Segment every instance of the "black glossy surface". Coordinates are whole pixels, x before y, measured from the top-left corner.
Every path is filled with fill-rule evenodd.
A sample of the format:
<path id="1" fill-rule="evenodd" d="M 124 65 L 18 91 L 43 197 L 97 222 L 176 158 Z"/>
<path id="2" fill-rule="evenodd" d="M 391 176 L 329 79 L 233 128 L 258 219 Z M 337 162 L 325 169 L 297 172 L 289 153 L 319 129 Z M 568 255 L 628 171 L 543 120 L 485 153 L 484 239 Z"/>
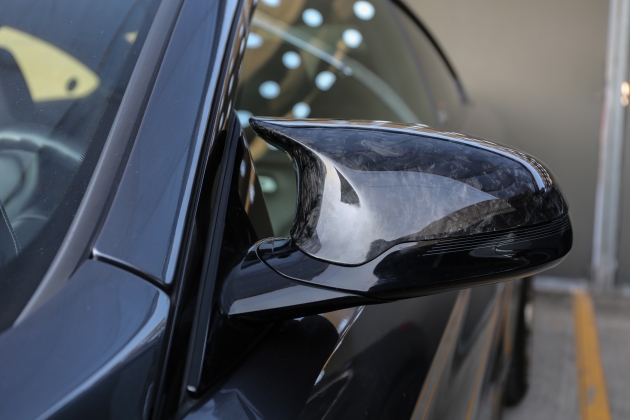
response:
<path id="1" fill-rule="evenodd" d="M 447 293 L 438 296 L 391 304 L 366 307 L 344 337 L 337 335 L 328 320 L 334 313 L 283 322 L 273 329 L 270 333 L 230 376 L 217 385 L 207 400 L 188 415 L 185 419 L 232 419 L 245 418 L 268 419 L 344 419 L 409 418 L 419 392 L 437 349 L 457 294 Z"/>
<path id="2" fill-rule="evenodd" d="M 420 391 L 426 383 L 426 375 L 432 365 L 456 297 L 458 293 L 448 293 L 429 298 L 411 300 L 399 303 L 366 307 L 358 319 L 327 361 L 313 386 L 309 398 L 297 419 L 410 419 Z M 461 397 L 458 402 L 451 400 L 451 404 L 464 405 L 467 401 Z M 468 363 L 472 356 L 468 350 L 466 357 Z"/>
<path id="3" fill-rule="evenodd" d="M 568 213 L 567 206 L 550 173 L 540 162 L 522 152 L 490 142 L 452 133 L 436 131 L 421 125 L 358 121 L 251 119 L 251 127 L 262 137 L 275 146 L 287 151 L 294 160 L 298 174 L 298 203 L 291 235 L 297 246 L 308 255 L 334 263 L 350 265 L 359 265 L 371 260 L 397 244 L 494 232 L 548 222 Z"/>
<path id="4" fill-rule="evenodd" d="M 199 388 L 208 382 L 208 376 L 228 370 L 264 331 L 244 331 L 233 324 L 215 316 L 216 288 L 221 285 L 216 272 L 210 269 L 210 255 L 213 259 L 221 252 L 219 271 L 222 264 L 241 261 L 248 248 L 257 240 L 257 231 L 265 224 L 251 223 L 246 220 L 250 214 L 260 214 L 261 193 L 254 191 L 257 203 L 250 202 L 245 210 L 243 201 L 252 188 L 257 189 L 245 158 L 245 176 L 240 176 L 240 162 L 234 162 L 239 174 L 237 178 L 240 188 L 235 187 L 228 201 L 228 211 L 225 215 L 228 241 L 225 254 L 208 244 L 217 243 L 209 236 L 214 235 L 220 240 L 222 235 L 216 234 L 212 220 L 216 217 L 215 206 L 218 202 L 218 181 L 223 165 L 222 158 L 233 106 L 234 89 L 240 68 L 252 3 L 232 0 L 221 3 L 221 20 L 215 28 L 217 32 L 212 75 L 208 88 L 208 102 L 203 104 L 210 107 L 207 133 L 199 133 L 197 146 L 202 145 L 199 161 L 193 162 L 190 171 L 196 173 L 189 203 L 189 217 L 183 231 L 180 257 L 172 260 L 168 270 L 176 269 L 173 284 L 177 303 L 168 327 L 172 339 L 166 351 L 165 362 L 156 410 L 164 418 L 178 417 L 181 413 L 185 413 L 196 400 L 188 385 Z M 194 367 L 189 358 L 203 346 L 207 351 L 195 353 L 196 362 Z M 194 377 L 199 379 L 193 384 L 189 381 Z M 210 326 L 209 330 L 203 328 L 203 324 Z M 206 140 L 201 144 L 204 135 Z"/>
<path id="5" fill-rule="evenodd" d="M 221 310 L 224 315 L 255 319 L 296 317 L 358 305 L 365 305 L 432 294 L 444 291 L 532 275 L 558 263 L 571 248 L 572 232 L 568 215 L 549 223 L 500 232 L 478 235 L 467 238 L 454 238 L 396 245 L 375 259 L 361 266 L 342 266 L 315 259 L 304 253 L 289 239 L 270 239 L 259 241 L 231 271 L 224 283 L 221 299 Z"/>
<path id="6" fill-rule="evenodd" d="M 321 316 L 313 316 L 297 320 L 286 321 L 275 328 L 240 365 L 226 380 L 219 384 L 209 399 L 186 416 L 186 420 L 205 419 L 258 419 L 291 420 L 297 417 L 306 402 L 312 387 L 322 367 L 334 349 L 340 337 L 331 323 Z"/>
<path id="7" fill-rule="evenodd" d="M 318 313 L 363 304 L 380 302 L 375 299 L 370 300 L 362 296 L 325 287 L 314 287 L 301 281 L 294 281 L 269 268 L 266 264 L 262 263 L 256 252 L 258 247 L 254 246 L 250 250 L 245 258 L 232 271 L 224 283 L 221 299 L 221 312 L 227 316 L 248 314 L 254 316 L 278 317 L 289 318 L 293 316 L 303 316 L 312 313 Z M 305 257 L 309 260 L 316 261 L 309 257 Z"/>
<path id="8" fill-rule="evenodd" d="M 544 269 L 557 262 L 567 254 L 571 247 L 572 235 L 569 218 L 565 216 L 550 223 L 500 232 L 472 236 L 468 238 L 458 238 L 399 244 L 363 266 L 342 266 L 315 259 L 302 252 L 289 240 L 271 240 L 258 246 L 258 255 L 267 265 L 288 278 L 382 299 L 394 299 L 422 295 L 461 285 L 470 285 L 533 274 Z"/>
<path id="9" fill-rule="evenodd" d="M 216 26 L 221 17 L 221 1 L 193 1 L 184 2 L 170 41 L 140 128 L 110 210 L 94 247 L 99 254 L 115 260 L 123 261 L 148 277 L 167 284 L 171 283 L 177 262 L 199 158 L 209 117 L 209 111 L 220 70 L 216 61 L 217 55 L 225 46 L 214 46 L 221 38 Z"/>
<path id="10" fill-rule="evenodd" d="M 0 335 L 0 396 L 0 419 L 26 419 L 43 417 L 76 418 L 142 418 L 151 408 L 152 398 L 151 389 L 154 381 L 169 308 L 169 299 L 165 294 L 143 280 L 115 267 L 97 261 L 87 261 L 78 270 L 63 289 L 35 313 L 19 325 Z"/>
<path id="11" fill-rule="evenodd" d="M 222 148 L 222 164 L 219 170 L 216 189 L 214 193 L 214 204 L 211 215 L 202 274 L 202 278 L 197 305 L 197 311 L 193 329 L 193 341 L 187 389 L 195 393 L 201 385 L 203 366 L 211 323 L 214 322 L 213 312 L 215 304 L 215 288 L 222 283 L 215 281 L 217 274 L 221 277 L 221 272 L 231 265 L 239 262 L 249 247 L 261 237 L 269 236 L 273 232 L 260 187 L 247 145 L 242 135 L 242 129 L 236 116 L 232 114 L 226 135 L 221 137 L 224 144 Z"/>
<path id="12" fill-rule="evenodd" d="M 227 315 L 278 316 L 303 316 L 318 310 L 323 311 L 364 304 L 408 298 L 532 275 L 558 264 L 571 249 L 572 231 L 567 207 L 557 185 L 542 164 L 523 153 L 488 142 L 417 126 L 373 122 L 259 120 L 251 119 L 252 127 L 274 144 L 288 151 L 296 163 L 299 187 L 297 211 L 290 239 L 268 238 L 257 243 L 240 263 L 231 268 L 222 297 L 222 312 Z M 314 286 L 311 294 L 301 286 Z"/>
<path id="13" fill-rule="evenodd" d="M 222 312 L 227 315 L 250 316 L 261 318 L 301 316 L 360 304 L 364 305 L 431 294 L 443 291 L 531 275 L 549 268 L 558 262 L 569 251 L 572 239 L 569 221 L 567 217 L 535 228 L 523 228 L 499 234 L 480 235 L 474 239 L 431 241 L 398 245 L 370 262 L 358 267 L 339 266 L 315 259 L 305 254 L 288 239 L 261 241 L 248 254 L 238 266 L 233 269 L 225 283 L 222 298 Z M 310 292 L 305 286 L 313 286 Z"/>
<path id="14" fill-rule="evenodd" d="M 243 137 L 238 119 L 233 114 L 231 126 L 223 143 L 223 161 L 234 163 L 221 166 L 215 196 L 215 209 L 209 229 L 207 249 L 221 249 L 206 259 L 202 277 L 207 280 L 201 285 L 193 331 L 190 360 L 188 368 L 187 389 L 191 394 L 199 394 L 216 382 L 218 378 L 237 362 L 265 332 L 269 321 L 313 314 L 331 310 L 375 302 L 364 297 L 322 288 L 314 288 L 299 282 L 292 281 L 270 269 L 256 256 L 255 242 L 272 234 L 272 230 L 248 147 Z M 278 310 L 270 310 L 269 302 L 274 302 Z M 238 275 L 233 281 L 233 272 Z"/>

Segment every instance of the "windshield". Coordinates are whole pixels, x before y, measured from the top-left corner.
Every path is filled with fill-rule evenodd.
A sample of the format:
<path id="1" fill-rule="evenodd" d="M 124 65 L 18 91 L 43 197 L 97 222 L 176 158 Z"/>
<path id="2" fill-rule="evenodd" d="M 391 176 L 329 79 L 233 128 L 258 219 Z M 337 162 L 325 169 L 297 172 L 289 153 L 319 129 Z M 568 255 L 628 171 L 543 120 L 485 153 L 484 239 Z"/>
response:
<path id="1" fill-rule="evenodd" d="M 291 162 L 284 154 L 270 147 L 248 127 L 248 119 L 252 116 L 274 116 L 290 118 L 327 118 L 381 120 L 435 125 L 435 118 L 425 81 L 409 41 L 400 29 L 401 24 L 391 3 L 385 0 L 309 0 L 305 1 L 261 0 L 254 14 L 236 98 L 236 108 L 248 139 L 276 236 L 288 236 L 295 212 L 296 189 L 295 176 Z"/>
<path id="2" fill-rule="evenodd" d="M 112 0 L 104 1 L 72 0 L 48 1 L 4 0 L 0 9 L 0 309 L 0 330 L 11 324 L 35 290 L 63 240 L 81 200 L 119 107 L 133 69 L 157 7 L 157 0 Z"/>

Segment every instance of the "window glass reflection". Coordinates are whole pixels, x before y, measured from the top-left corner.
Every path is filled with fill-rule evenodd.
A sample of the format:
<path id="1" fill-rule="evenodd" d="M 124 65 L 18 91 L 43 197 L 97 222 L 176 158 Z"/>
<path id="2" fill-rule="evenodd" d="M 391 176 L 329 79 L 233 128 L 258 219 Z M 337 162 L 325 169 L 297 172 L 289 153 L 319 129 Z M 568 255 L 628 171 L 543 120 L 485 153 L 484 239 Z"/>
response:
<path id="1" fill-rule="evenodd" d="M 236 107 L 244 127 L 248 126 L 245 116 L 275 116 L 291 118 L 327 118 L 385 120 L 434 125 L 434 116 L 423 80 L 406 40 L 402 35 L 390 4 L 382 0 L 359 1 L 349 0 L 286 1 L 264 0 L 259 3 L 254 14 L 236 98 Z M 273 180 L 278 187 L 264 195 L 276 234 L 287 236 L 292 223 L 295 203 L 295 177 L 291 163 L 283 153 L 271 149 L 249 129 L 245 129 L 259 174 Z"/>
<path id="2" fill-rule="evenodd" d="M 442 57 L 438 51 L 426 36 L 411 19 L 407 14 L 396 8 L 403 27 L 408 32 L 413 47 L 420 61 L 430 87 L 436 109 L 436 114 L 439 125 L 449 127 L 454 127 L 458 117 L 460 116 L 463 103 L 462 96 L 457 83 Z"/>

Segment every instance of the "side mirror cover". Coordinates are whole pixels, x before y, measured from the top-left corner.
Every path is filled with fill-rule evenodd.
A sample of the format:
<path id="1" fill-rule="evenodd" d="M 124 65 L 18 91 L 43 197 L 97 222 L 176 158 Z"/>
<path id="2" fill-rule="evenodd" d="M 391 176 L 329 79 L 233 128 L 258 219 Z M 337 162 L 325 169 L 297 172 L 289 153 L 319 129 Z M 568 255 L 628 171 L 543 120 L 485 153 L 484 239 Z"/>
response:
<path id="1" fill-rule="evenodd" d="M 233 270 L 224 287 L 223 312 L 229 315 L 289 314 L 300 317 L 301 308 L 310 313 L 369 303 L 395 300 L 531 275 L 558 264 L 571 249 L 572 233 L 567 205 L 550 171 L 538 160 L 512 148 L 455 133 L 438 131 L 422 125 L 363 121 L 250 119 L 251 127 L 265 140 L 288 153 L 294 161 L 298 177 L 298 202 L 290 239 L 268 238 L 256 244 L 242 264 Z M 310 301 L 273 298 L 283 289 L 278 281 L 264 281 L 274 276 L 301 287 L 313 288 Z M 246 278 L 259 284 L 255 291 L 242 287 Z M 253 298 L 266 304 L 250 306 L 254 310 L 243 310 Z M 323 291 L 344 295 L 325 299 Z M 276 285 L 266 291 L 262 284 Z"/>

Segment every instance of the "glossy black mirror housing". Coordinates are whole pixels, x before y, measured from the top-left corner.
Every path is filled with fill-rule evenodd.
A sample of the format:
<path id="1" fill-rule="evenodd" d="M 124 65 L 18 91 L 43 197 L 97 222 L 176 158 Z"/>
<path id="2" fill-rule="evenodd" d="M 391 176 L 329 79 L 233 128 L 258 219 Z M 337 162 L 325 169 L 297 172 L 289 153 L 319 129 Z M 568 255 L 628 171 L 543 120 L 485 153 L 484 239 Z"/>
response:
<path id="1" fill-rule="evenodd" d="M 567 205 L 550 171 L 535 158 L 509 147 L 455 133 L 443 132 L 420 125 L 359 121 L 252 119 L 250 125 L 265 140 L 288 153 L 294 160 L 298 176 L 298 194 L 296 215 L 289 240 L 266 239 L 251 250 L 263 264 L 261 273 L 267 269 L 297 284 L 379 300 L 397 299 L 534 274 L 558 263 L 571 250 L 572 234 Z M 229 281 L 234 282 L 239 276 L 236 270 Z"/>
<path id="2" fill-rule="evenodd" d="M 397 244 L 489 233 L 548 222 L 568 214 L 567 206 L 550 172 L 538 161 L 525 153 L 493 143 L 453 133 L 440 132 L 421 125 L 358 121 L 252 119 L 251 126 L 262 138 L 286 152 L 294 159 L 298 174 L 298 193 L 297 212 L 291 232 L 292 239 L 303 252 L 313 257 L 333 263 L 348 265 L 361 265 L 371 260 Z"/>

